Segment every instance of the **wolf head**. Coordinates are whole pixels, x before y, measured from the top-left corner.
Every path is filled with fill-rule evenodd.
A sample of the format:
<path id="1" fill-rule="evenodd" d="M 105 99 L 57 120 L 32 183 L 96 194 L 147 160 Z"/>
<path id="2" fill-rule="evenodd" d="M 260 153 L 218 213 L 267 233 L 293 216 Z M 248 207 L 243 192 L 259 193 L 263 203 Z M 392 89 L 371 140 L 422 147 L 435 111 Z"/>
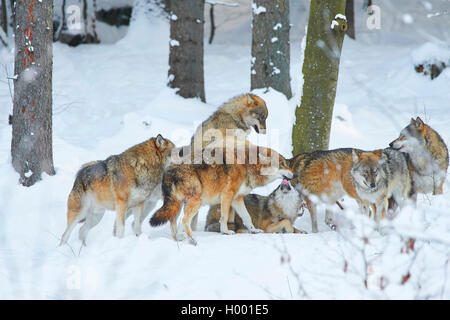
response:
<path id="1" fill-rule="evenodd" d="M 165 161 L 167 166 L 170 162 L 171 157 L 171 153 L 172 149 L 176 146 L 168 139 L 166 139 L 160 134 L 158 134 L 157 137 L 153 138 L 157 153 L 161 155 L 161 158 Z"/>
<path id="2" fill-rule="evenodd" d="M 300 192 L 295 189 L 290 183 L 287 179 L 283 179 L 283 180 L 279 187 L 274 190 L 269 196 L 269 199 L 275 203 L 278 207 L 282 209 L 286 216 L 287 216 L 292 220 L 299 216 L 303 216 L 303 210 L 299 210 L 302 208 L 303 198 Z"/>
<path id="3" fill-rule="evenodd" d="M 399 151 L 407 153 L 411 153 L 418 149 L 416 147 L 424 146 L 425 142 L 425 138 L 427 131 L 429 127 L 424 123 L 420 117 L 418 117 L 415 119 L 411 118 L 411 123 L 400 132 L 400 136 L 389 144 L 389 146 Z"/>
<path id="4" fill-rule="evenodd" d="M 290 180 L 295 178 L 293 171 L 289 166 L 286 159 L 276 151 L 270 148 L 258 147 L 258 165 L 260 170 L 259 174 L 266 177 L 266 183 L 273 181 L 280 178 Z"/>
<path id="5" fill-rule="evenodd" d="M 362 188 L 368 191 L 376 191 L 379 187 L 380 183 L 383 179 L 384 174 L 382 169 L 382 165 L 384 158 L 382 155 L 382 149 L 372 152 L 363 152 L 355 150 L 352 151 L 353 160 L 353 164 L 351 170 L 351 175 L 354 181 Z"/>
<path id="6" fill-rule="evenodd" d="M 245 107 L 242 114 L 242 119 L 248 128 L 253 128 L 256 133 L 266 134 L 266 121 L 268 114 L 268 110 L 265 101 L 259 97 L 255 95 L 251 94 L 247 94 L 245 100 Z"/>

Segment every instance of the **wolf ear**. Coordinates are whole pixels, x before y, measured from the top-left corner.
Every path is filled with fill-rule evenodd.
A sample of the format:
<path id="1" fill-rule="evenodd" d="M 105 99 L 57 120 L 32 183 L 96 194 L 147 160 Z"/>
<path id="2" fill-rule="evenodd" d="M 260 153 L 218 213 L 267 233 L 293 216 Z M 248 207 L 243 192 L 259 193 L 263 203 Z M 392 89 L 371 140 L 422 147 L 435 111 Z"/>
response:
<path id="1" fill-rule="evenodd" d="M 162 134 L 158 134 L 156 138 L 156 142 L 155 142 L 157 147 L 160 148 L 166 147 L 165 146 L 165 139 L 160 135 Z"/>
<path id="2" fill-rule="evenodd" d="M 359 162 L 360 154 L 359 152 L 354 149 L 353 148 L 352 153 L 353 163 L 355 164 Z"/>
<path id="3" fill-rule="evenodd" d="M 379 160 L 382 155 L 383 150 L 381 149 L 378 150 L 377 149 L 374 153 Z"/>
<path id="4" fill-rule="evenodd" d="M 417 128 L 421 129 L 424 125 L 424 123 L 420 117 L 417 117 L 415 123 Z"/>
<path id="5" fill-rule="evenodd" d="M 247 103 L 248 105 L 251 104 L 255 102 L 253 98 L 252 98 L 250 94 L 247 94 Z"/>

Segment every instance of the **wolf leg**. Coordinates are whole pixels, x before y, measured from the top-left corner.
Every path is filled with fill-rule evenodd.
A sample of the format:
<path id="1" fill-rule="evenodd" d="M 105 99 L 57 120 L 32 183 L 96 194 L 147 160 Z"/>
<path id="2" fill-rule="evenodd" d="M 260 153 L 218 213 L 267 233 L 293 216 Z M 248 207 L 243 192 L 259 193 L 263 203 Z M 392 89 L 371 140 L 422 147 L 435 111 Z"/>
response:
<path id="1" fill-rule="evenodd" d="M 305 201 L 308 209 L 310 213 L 312 227 L 312 231 L 313 233 L 317 233 L 318 231 L 317 219 L 316 214 L 316 207 L 308 197 L 305 197 Z"/>
<path id="2" fill-rule="evenodd" d="M 77 224 L 79 222 L 84 218 L 86 217 L 86 210 L 85 208 L 81 208 L 79 212 L 69 209 L 67 214 L 68 220 L 67 228 L 66 229 L 61 238 L 60 245 L 67 243 L 67 241 L 73 229 Z"/>
<path id="3" fill-rule="evenodd" d="M 123 238 L 124 236 L 124 225 L 126 213 L 127 212 L 126 203 L 124 200 L 117 200 L 116 205 L 116 216 L 115 227 L 113 232 L 114 236 L 118 237 L 119 238 Z"/>
<path id="4" fill-rule="evenodd" d="M 144 211 L 144 207 L 145 205 L 143 201 L 138 207 L 134 208 L 133 209 L 134 218 L 133 225 L 133 229 L 136 236 L 139 236 L 142 232 L 141 228 L 143 211 Z"/>
<path id="5" fill-rule="evenodd" d="M 197 231 L 198 218 L 198 214 L 196 214 L 193 218 L 191 224 L 191 228 L 193 231 Z"/>
<path id="6" fill-rule="evenodd" d="M 265 231 L 267 233 L 276 233 L 284 229 L 288 233 L 293 233 L 294 231 L 294 229 L 291 223 L 288 219 L 284 219 L 280 221 L 269 225 L 268 225 Z"/>
<path id="7" fill-rule="evenodd" d="M 335 223 L 334 214 L 332 210 L 326 209 L 325 222 L 332 230 L 336 230 L 337 228 L 337 227 Z"/>
<path id="8" fill-rule="evenodd" d="M 184 230 L 190 240 L 192 244 L 196 245 L 197 243 L 195 239 L 193 238 L 192 234 L 191 225 L 192 219 L 196 214 L 197 216 L 198 211 L 201 206 L 202 202 L 199 196 L 197 197 L 191 198 L 186 204 L 184 209 L 183 224 Z"/>
<path id="9" fill-rule="evenodd" d="M 252 222 L 250 215 L 247 210 L 244 203 L 243 196 L 239 196 L 232 202 L 232 206 L 242 220 L 243 224 L 250 232 L 255 233 L 261 233 L 264 231 L 263 230 L 255 228 Z"/>
<path id="10" fill-rule="evenodd" d="M 101 210 L 96 212 L 91 211 L 87 213 L 86 218 L 86 220 L 82 226 L 79 231 L 79 238 L 82 242 L 82 245 L 86 246 L 86 239 L 89 231 L 99 223 L 103 217 L 105 210 Z"/>
<path id="11" fill-rule="evenodd" d="M 223 193 L 221 197 L 221 214 L 219 222 L 220 224 L 220 231 L 221 233 L 230 235 L 236 233 L 233 231 L 228 229 L 228 223 L 230 212 L 232 200 L 234 195 L 233 194 Z"/>

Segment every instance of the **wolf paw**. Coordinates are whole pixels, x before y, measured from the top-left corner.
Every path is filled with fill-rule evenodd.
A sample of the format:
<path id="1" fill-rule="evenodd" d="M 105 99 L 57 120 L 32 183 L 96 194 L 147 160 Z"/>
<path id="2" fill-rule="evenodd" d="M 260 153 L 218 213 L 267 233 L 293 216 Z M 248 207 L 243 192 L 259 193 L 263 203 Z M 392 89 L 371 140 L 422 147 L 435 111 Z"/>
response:
<path id="1" fill-rule="evenodd" d="M 189 238 L 189 243 L 195 246 L 197 246 L 198 243 L 197 242 L 194 238 Z"/>
<path id="2" fill-rule="evenodd" d="M 308 233 L 304 230 L 298 229 L 294 229 L 294 233 L 306 234 Z"/>
<path id="3" fill-rule="evenodd" d="M 252 228 L 254 229 L 250 229 L 250 232 L 254 234 L 259 233 L 264 233 L 264 231 L 260 229 Z"/>
<path id="4" fill-rule="evenodd" d="M 235 234 L 235 232 L 231 230 L 225 230 L 227 231 L 223 231 L 222 233 L 227 235 L 231 235 Z"/>

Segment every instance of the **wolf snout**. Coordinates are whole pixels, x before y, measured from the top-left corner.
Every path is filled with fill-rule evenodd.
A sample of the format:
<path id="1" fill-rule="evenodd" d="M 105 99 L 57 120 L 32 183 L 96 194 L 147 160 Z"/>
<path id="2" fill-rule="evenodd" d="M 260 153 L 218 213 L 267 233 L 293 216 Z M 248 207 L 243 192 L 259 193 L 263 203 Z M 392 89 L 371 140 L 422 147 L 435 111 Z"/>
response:
<path id="1" fill-rule="evenodd" d="M 291 174 L 287 175 L 283 175 L 283 178 L 287 180 L 291 180 L 296 178 L 297 176 L 297 174 Z"/>
<path id="2" fill-rule="evenodd" d="M 394 142 L 390 142 L 392 143 L 389 143 L 389 147 L 393 148 Z"/>

